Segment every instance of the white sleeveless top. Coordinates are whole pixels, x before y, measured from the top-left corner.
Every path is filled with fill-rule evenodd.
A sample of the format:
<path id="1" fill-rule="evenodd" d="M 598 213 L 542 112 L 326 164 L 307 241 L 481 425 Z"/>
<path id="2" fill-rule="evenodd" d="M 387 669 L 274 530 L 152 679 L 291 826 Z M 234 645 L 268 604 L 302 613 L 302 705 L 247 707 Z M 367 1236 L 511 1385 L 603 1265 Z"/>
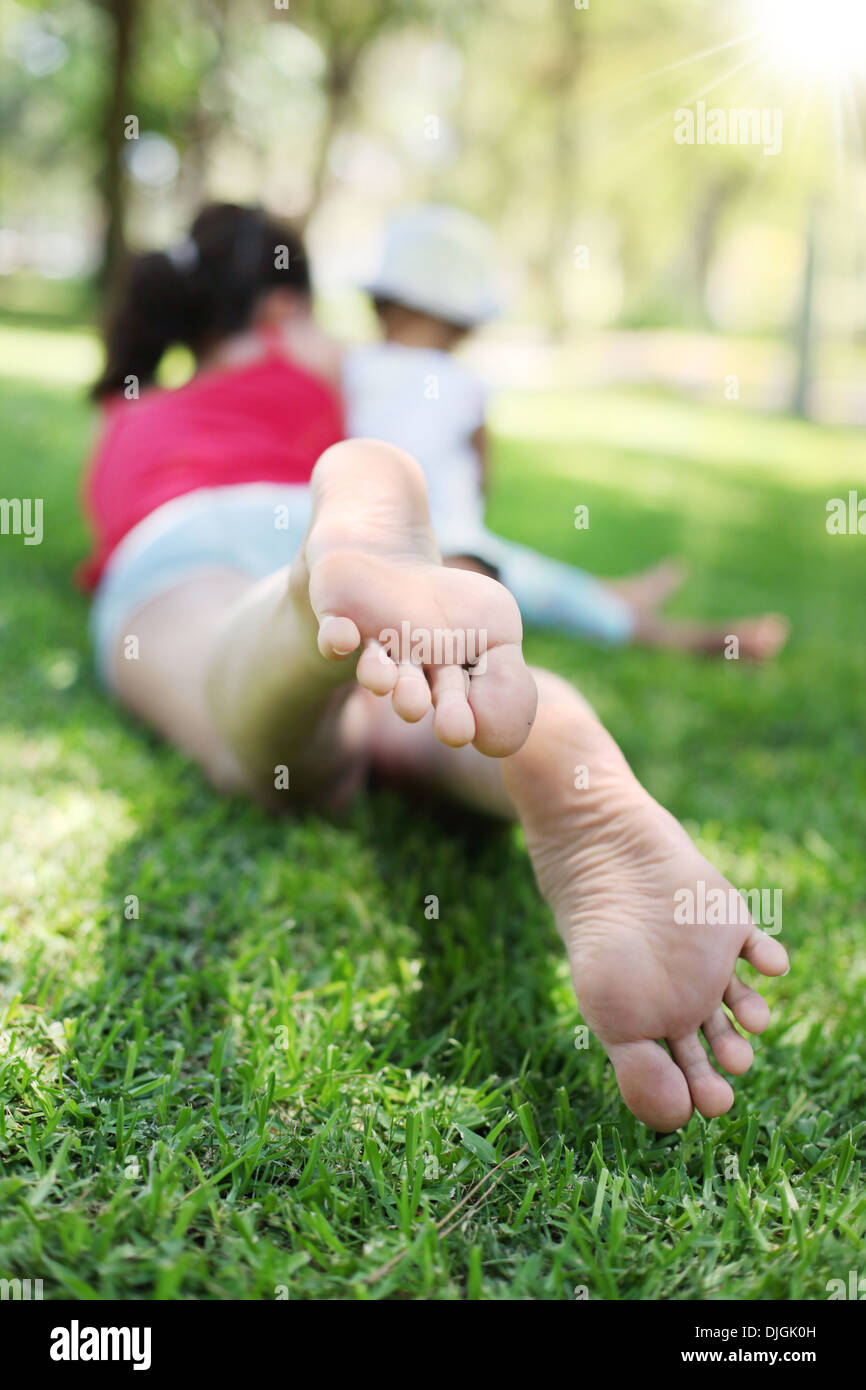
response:
<path id="1" fill-rule="evenodd" d="M 344 356 L 343 385 L 347 431 L 350 436 L 382 439 L 406 450 L 421 464 L 427 483 L 432 521 L 442 550 L 453 554 L 468 547 L 483 525 L 484 508 L 478 455 L 470 443 L 474 433 L 485 422 L 485 390 L 472 374 L 447 352 L 386 342 L 353 348 Z"/>

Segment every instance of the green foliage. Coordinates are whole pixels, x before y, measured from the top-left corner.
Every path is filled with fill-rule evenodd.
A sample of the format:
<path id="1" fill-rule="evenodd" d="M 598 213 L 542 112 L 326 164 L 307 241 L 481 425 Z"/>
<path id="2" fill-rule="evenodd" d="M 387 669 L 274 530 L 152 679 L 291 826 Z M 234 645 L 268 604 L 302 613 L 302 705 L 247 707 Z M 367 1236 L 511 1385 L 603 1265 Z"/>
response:
<path id="1" fill-rule="evenodd" d="M 124 204 L 127 241 L 134 247 L 163 243 L 180 232 L 208 196 L 261 202 L 313 224 L 315 251 L 330 280 L 347 255 L 338 228 L 358 224 L 352 235 L 365 240 L 387 206 L 415 200 L 455 200 L 486 218 L 499 233 L 517 315 L 559 330 L 600 323 L 719 324 L 729 329 L 786 332 L 800 302 L 807 209 L 816 193 L 828 201 L 820 223 L 818 320 L 829 336 L 848 338 L 862 327 L 862 315 L 849 309 L 860 273 L 858 222 L 838 200 L 863 163 L 856 128 L 863 123 L 863 84 L 841 95 L 799 82 L 757 36 L 744 7 L 662 0 L 613 0 L 578 10 L 569 0 L 470 0 L 295 0 L 283 9 L 253 0 L 158 0 L 131 4 L 130 62 L 117 101 L 139 121 L 141 137 L 160 135 L 175 148 L 180 176 L 154 186 L 126 169 L 134 150 L 123 140 L 121 163 L 105 155 L 113 60 L 111 7 L 89 0 L 7 5 L 0 49 L 0 127 L 11 134 L 0 152 L 5 230 L 22 234 L 24 264 L 43 272 L 58 252 L 41 245 L 46 233 L 62 233 L 87 253 L 76 274 L 99 258 L 98 227 L 105 221 L 107 185 Z M 683 148 L 674 141 L 674 115 L 702 95 L 721 107 L 784 110 L 786 139 L 778 158 L 751 144 Z M 3 305 L 18 309 L 22 292 L 3 278 Z M 592 252 L 584 270 L 574 265 L 577 245 Z"/>
<path id="2" fill-rule="evenodd" d="M 866 1208 L 862 1188 L 866 939 L 862 882 L 865 539 L 825 535 L 824 500 L 865 479 L 850 436 L 631 394 L 594 397 L 569 415 L 554 403 L 505 402 L 510 432 L 496 441 L 493 525 L 591 569 L 621 573 L 675 549 L 695 568 L 681 612 L 786 610 L 796 625 L 790 650 L 767 671 L 631 651 L 602 653 L 554 635 L 530 634 L 529 654 L 577 679 L 619 738 L 644 779 L 732 878 L 781 884 L 792 974 L 765 986 L 775 1017 L 729 1117 L 654 1136 L 623 1110 L 601 1048 L 572 1046 L 576 1016 L 565 961 L 517 834 L 383 793 L 366 796 L 339 825 L 311 815 L 280 821 L 210 792 L 194 769 L 112 708 L 95 685 L 85 638 L 86 605 L 68 581 L 85 544 L 75 496 L 90 416 L 68 389 L 5 384 L 1 397 L 10 423 L 2 493 L 45 497 L 45 544 L 0 537 L 3 713 L 0 728 L 0 860 L 4 944 L 0 974 L 0 1276 L 44 1278 L 46 1298 L 294 1298 L 571 1299 L 580 1285 L 594 1298 L 825 1298 L 827 1280 L 861 1267 Z M 590 531 L 576 533 L 570 522 L 576 502 L 591 505 Z M 424 918 L 426 895 L 439 896 L 439 920 Z"/>

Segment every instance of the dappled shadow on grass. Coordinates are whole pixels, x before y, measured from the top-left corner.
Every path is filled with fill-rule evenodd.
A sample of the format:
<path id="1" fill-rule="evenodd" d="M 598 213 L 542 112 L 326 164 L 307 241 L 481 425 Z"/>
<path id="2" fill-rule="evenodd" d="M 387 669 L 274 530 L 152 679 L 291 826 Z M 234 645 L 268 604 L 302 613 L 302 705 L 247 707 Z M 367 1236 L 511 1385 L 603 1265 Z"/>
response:
<path id="1" fill-rule="evenodd" d="M 556 967 L 562 949 L 550 913 L 540 898 L 520 833 L 513 827 L 456 806 L 390 794 L 381 796 L 366 828 L 384 881 L 394 887 L 399 898 L 394 907 L 416 926 L 422 962 L 420 987 L 412 997 L 411 1031 L 419 1037 L 449 1033 L 447 1071 L 477 1082 L 492 1073 L 503 1077 L 542 1070 L 546 1061 L 553 1061 L 558 1083 L 571 1046 L 569 1023 L 555 1008 L 553 999 L 562 986 Z M 542 1056 L 528 1049 L 529 1038 L 542 1045 Z"/>
<path id="2" fill-rule="evenodd" d="M 280 1072 L 281 1056 L 272 1049 L 274 1032 L 288 1012 L 306 1020 L 307 1038 L 294 1056 L 297 1087 L 315 1092 L 321 1082 L 320 1037 L 350 1052 L 361 1028 L 372 1076 L 383 1063 L 451 1085 L 487 1090 L 503 1082 L 513 1106 L 530 1096 L 541 1121 L 552 1124 L 557 1089 L 565 1086 L 583 1119 L 599 1118 L 599 1058 L 572 1048 L 575 1008 L 552 919 L 537 892 L 526 852 L 513 828 L 384 789 L 362 795 L 341 823 L 313 814 L 273 818 L 242 801 L 217 798 L 190 768 L 168 777 L 152 810 L 107 862 L 103 894 L 106 929 L 104 996 L 118 1014 L 144 1005 L 147 1032 L 184 1043 L 188 1062 L 202 1072 L 216 1035 L 230 1028 L 234 1061 Z M 352 1002 L 335 1032 L 335 1000 L 344 989 Z M 130 901 L 137 916 L 123 916 Z"/>

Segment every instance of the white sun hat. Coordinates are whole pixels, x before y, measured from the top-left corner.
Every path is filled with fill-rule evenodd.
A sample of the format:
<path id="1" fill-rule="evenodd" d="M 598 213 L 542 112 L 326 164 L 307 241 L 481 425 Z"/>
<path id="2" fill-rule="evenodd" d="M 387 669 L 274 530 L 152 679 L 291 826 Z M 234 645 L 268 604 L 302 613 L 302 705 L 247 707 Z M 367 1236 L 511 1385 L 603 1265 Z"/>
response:
<path id="1" fill-rule="evenodd" d="M 492 236 L 484 224 L 466 211 L 446 205 L 428 204 L 403 209 L 387 220 L 378 271 L 364 287 L 373 297 L 393 301 L 463 327 L 472 327 L 491 319 L 501 311 L 496 268 L 496 250 Z"/>

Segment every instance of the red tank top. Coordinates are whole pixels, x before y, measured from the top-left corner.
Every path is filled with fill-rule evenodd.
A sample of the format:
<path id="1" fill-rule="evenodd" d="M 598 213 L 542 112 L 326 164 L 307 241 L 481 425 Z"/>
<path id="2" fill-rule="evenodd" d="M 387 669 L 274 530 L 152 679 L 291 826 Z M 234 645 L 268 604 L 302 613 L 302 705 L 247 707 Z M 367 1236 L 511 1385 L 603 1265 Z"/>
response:
<path id="1" fill-rule="evenodd" d="M 176 390 L 150 388 L 136 401 L 115 398 L 106 405 L 102 431 L 84 481 L 84 505 L 94 536 L 93 550 L 76 575 L 83 588 L 94 589 L 111 554 L 123 537 L 160 505 L 193 490 L 253 482 L 306 483 L 321 452 L 344 437 L 341 403 L 334 389 L 287 358 L 270 342 L 264 356 L 247 365 L 204 372 Z"/>

